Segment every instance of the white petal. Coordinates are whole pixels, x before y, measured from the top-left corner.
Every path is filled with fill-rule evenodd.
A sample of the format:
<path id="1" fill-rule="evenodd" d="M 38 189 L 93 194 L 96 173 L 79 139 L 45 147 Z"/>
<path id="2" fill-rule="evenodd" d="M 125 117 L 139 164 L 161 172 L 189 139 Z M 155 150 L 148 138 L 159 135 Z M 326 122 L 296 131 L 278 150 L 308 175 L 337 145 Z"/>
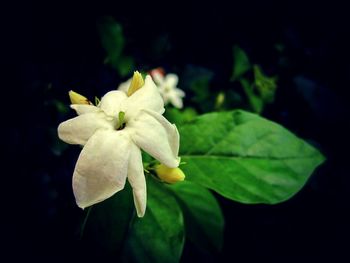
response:
<path id="1" fill-rule="evenodd" d="M 175 88 L 178 83 L 178 76 L 175 74 L 170 74 L 172 73 L 168 74 L 165 77 L 164 85 L 168 86 L 170 88 Z"/>
<path id="2" fill-rule="evenodd" d="M 170 101 L 173 106 L 175 106 L 175 107 L 180 109 L 183 108 L 183 102 L 181 97 L 175 96 L 173 96 L 169 98 Z"/>
<path id="3" fill-rule="evenodd" d="M 167 134 L 169 139 L 169 143 L 173 153 L 178 158 L 180 139 L 179 133 L 175 124 L 171 124 L 165 117 L 155 112 L 148 110 L 143 110 L 157 120 L 163 127 L 165 130 Z"/>
<path id="4" fill-rule="evenodd" d="M 118 90 L 127 93 L 128 90 L 130 86 L 131 82 L 132 79 L 130 77 L 130 79 L 122 83 L 118 86 Z"/>
<path id="5" fill-rule="evenodd" d="M 134 202 L 136 209 L 138 217 L 143 217 L 145 213 L 147 196 L 146 189 L 146 183 L 143 169 L 143 165 L 142 160 L 141 151 L 133 142 L 130 151 L 130 155 L 128 171 L 128 180 L 132 187 L 133 191 Z"/>
<path id="6" fill-rule="evenodd" d="M 178 154 L 179 148 L 179 135 L 175 125 L 170 124 L 161 114 L 148 110 L 142 110 L 136 118 L 127 124 L 127 128 L 130 132 L 133 141 L 140 147 L 162 163 L 167 166 L 173 168 L 178 166 L 179 162 Z"/>
<path id="7" fill-rule="evenodd" d="M 104 95 L 101 100 L 100 107 L 107 115 L 112 116 L 118 116 L 119 111 L 125 111 L 124 106 L 124 102 L 127 97 L 126 93 L 122 91 L 116 90 L 115 91 L 111 91 Z"/>
<path id="8" fill-rule="evenodd" d="M 164 81 L 164 76 L 159 72 L 155 71 L 152 73 L 152 77 L 154 81 L 157 85 L 162 85 Z"/>
<path id="9" fill-rule="evenodd" d="M 127 98 L 126 103 L 127 107 L 126 108 L 126 112 L 125 118 L 127 121 L 130 120 L 136 116 L 141 109 L 147 109 L 155 111 L 161 114 L 164 112 L 164 103 L 162 98 L 158 90 L 151 77 L 148 74 L 146 77 L 144 86 L 138 90 L 129 97 Z"/>
<path id="10" fill-rule="evenodd" d="M 93 134 L 99 129 L 111 129 L 113 128 L 112 124 L 105 119 L 105 115 L 102 111 L 97 113 L 87 113 L 76 117 L 61 123 L 58 127 L 58 134 L 59 138 L 67 143 L 72 144 L 77 144 L 84 145 Z"/>
<path id="11" fill-rule="evenodd" d="M 175 92 L 177 96 L 181 97 L 185 97 L 185 92 L 182 90 L 178 88 L 175 88 L 174 91 Z"/>
<path id="12" fill-rule="evenodd" d="M 101 109 L 93 105 L 77 104 L 71 104 L 70 107 L 75 110 L 78 115 L 82 115 L 83 114 L 97 112 Z"/>
<path id="13" fill-rule="evenodd" d="M 89 206 L 102 201 L 110 197 L 117 192 L 124 188 L 127 173 L 130 148 L 130 136 L 125 132 L 121 131 L 103 130 L 99 130 L 92 136 L 83 149 L 77 162 L 73 176 L 73 189 L 76 200 L 78 206 L 82 208 Z"/>

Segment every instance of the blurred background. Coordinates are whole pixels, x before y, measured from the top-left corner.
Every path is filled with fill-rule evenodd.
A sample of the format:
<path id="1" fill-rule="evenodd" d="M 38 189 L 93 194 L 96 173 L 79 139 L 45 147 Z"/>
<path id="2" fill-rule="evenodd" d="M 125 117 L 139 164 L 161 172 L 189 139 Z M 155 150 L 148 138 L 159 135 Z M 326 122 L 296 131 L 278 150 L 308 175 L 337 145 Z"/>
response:
<path id="1" fill-rule="evenodd" d="M 101 96 L 128 78 L 128 71 L 118 70 L 105 63 L 106 52 L 101 43 L 99 25 L 111 17 L 121 26 L 124 38 L 123 55 L 131 58 L 134 69 L 147 70 L 161 66 L 167 71 L 180 75 L 179 87 L 186 91 L 185 103 L 201 114 L 215 109 L 202 103 L 200 99 L 214 104 L 218 92 L 227 94 L 225 109 L 244 108 L 249 110 L 244 91 L 237 83 L 231 81 L 233 64 L 233 47 L 238 46 L 245 51 L 251 62 L 260 66 L 267 75 L 277 77 L 277 86 L 274 101 L 265 106 L 261 115 L 279 123 L 319 148 L 327 156 L 327 161 L 317 169 L 305 187 L 292 199 L 275 206 L 238 204 L 218 196 L 226 221 L 223 252 L 216 255 L 208 255 L 189 244 L 185 245 L 182 262 L 248 262 L 252 261 L 293 262 L 324 260 L 331 262 L 345 262 L 349 257 L 349 173 L 348 162 L 350 57 L 349 22 L 348 9 L 334 1 L 271 1 L 246 0 L 242 1 L 177 2 L 161 1 L 145 1 L 138 3 L 130 1 L 68 2 L 62 1 L 13 3 L 4 17 L 2 35 L 4 47 L 3 63 L 11 73 L 5 73 L 2 98 L 3 112 L 2 124 L 4 161 L 2 191 L 1 228 L 3 243 L 1 257 L 9 257 L 12 262 L 23 258 L 51 262 L 73 259 L 89 261 L 95 252 L 85 249 L 77 234 L 84 214 L 75 204 L 71 186 L 71 177 L 80 148 L 66 145 L 57 140 L 57 127 L 60 122 L 75 115 L 69 110 L 68 91 L 72 89 L 89 97 Z M 203 76 L 207 84 L 206 89 L 192 89 L 190 84 L 195 76 Z"/>

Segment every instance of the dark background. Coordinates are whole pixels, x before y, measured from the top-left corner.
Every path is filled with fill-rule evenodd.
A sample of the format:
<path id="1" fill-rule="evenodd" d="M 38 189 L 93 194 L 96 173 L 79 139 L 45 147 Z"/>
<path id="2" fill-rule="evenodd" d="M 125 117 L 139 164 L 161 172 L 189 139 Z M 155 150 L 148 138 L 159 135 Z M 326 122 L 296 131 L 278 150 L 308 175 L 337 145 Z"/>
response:
<path id="1" fill-rule="evenodd" d="M 349 203 L 348 140 L 350 63 L 349 18 L 348 9 L 335 1 L 247 1 L 186 2 L 146 1 L 141 3 L 103 2 L 94 3 L 54 1 L 50 2 L 13 2 L 5 12 L 2 35 L 3 52 L 2 61 L 6 69 L 3 80 L 2 115 L 2 150 L 5 156 L 2 177 L 1 235 L 3 240 L 1 257 L 9 257 L 13 262 L 24 258 L 50 262 L 73 259 L 88 259 L 95 252 L 84 250 L 77 238 L 77 229 L 83 213 L 75 204 L 71 188 L 71 175 L 80 149 L 69 147 L 60 155 L 63 145 L 57 145 L 56 126 L 72 113 L 61 114 L 57 109 L 57 100 L 68 104 L 67 91 L 71 89 L 82 91 L 90 97 L 103 94 L 117 85 L 122 79 L 110 68 L 102 63 L 105 55 L 100 43 L 95 22 L 104 15 L 111 15 L 122 24 L 127 41 L 126 53 L 134 57 L 138 67 L 156 67 L 160 65 L 173 72 L 181 74 L 188 65 L 198 65 L 208 69 L 215 74 L 213 84 L 221 86 L 230 77 L 232 66 L 232 46 L 237 43 L 246 51 L 253 62 L 261 65 L 266 72 L 279 76 L 275 103 L 267 107 L 263 115 L 278 122 L 318 147 L 327 157 L 327 162 L 318 168 L 302 191 L 290 200 L 277 206 L 244 205 L 219 198 L 226 217 L 225 242 L 222 254 L 210 257 L 189 244 L 185 247 L 183 262 L 196 261 L 212 262 L 217 261 L 243 262 L 256 261 L 289 262 L 317 261 L 342 262 L 349 260 Z M 161 52 L 154 52 L 155 42 L 160 43 Z M 279 53 L 275 44 L 282 44 L 285 48 Z"/>

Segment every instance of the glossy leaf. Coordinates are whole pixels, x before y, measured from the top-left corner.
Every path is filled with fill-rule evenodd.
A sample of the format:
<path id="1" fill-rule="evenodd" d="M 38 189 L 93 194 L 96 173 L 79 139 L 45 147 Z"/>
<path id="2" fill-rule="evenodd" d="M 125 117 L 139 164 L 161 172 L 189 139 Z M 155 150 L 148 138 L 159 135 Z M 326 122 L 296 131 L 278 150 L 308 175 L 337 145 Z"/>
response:
<path id="1" fill-rule="evenodd" d="M 101 257 L 112 258 L 118 258 L 124 243 L 128 235 L 130 224 L 130 222 L 134 216 L 135 212 L 130 186 L 127 183 L 124 189 L 103 202 L 96 204 L 86 209 L 86 224 L 82 227 L 80 235 L 87 250 L 93 255 L 101 254 Z"/>
<path id="2" fill-rule="evenodd" d="M 181 256 L 184 243 L 184 225 L 182 213 L 177 201 L 164 186 L 164 185 L 151 178 L 147 181 L 148 193 L 147 206 L 146 215 L 142 218 L 135 218 L 130 232 L 128 238 L 124 255 L 124 261 L 129 262 L 150 262 L 154 263 L 161 262 L 179 262 Z"/>
<path id="3" fill-rule="evenodd" d="M 251 67 L 248 56 L 247 55 L 242 49 L 237 46 L 234 46 L 233 49 L 233 66 L 231 78 L 231 81 L 234 81 L 238 79 L 249 70 L 250 70 Z"/>
<path id="4" fill-rule="evenodd" d="M 111 17 L 103 17 L 98 24 L 99 34 L 100 32 L 101 43 L 107 54 L 106 62 L 113 64 L 117 63 L 118 60 L 121 55 L 124 48 L 125 43 L 124 34 L 123 36 L 122 26 L 118 23 Z"/>
<path id="5" fill-rule="evenodd" d="M 224 218 L 219 204 L 213 194 L 207 189 L 196 184 L 187 181 L 183 181 L 169 186 L 176 197 L 178 199 L 183 211 L 185 220 L 186 230 L 187 237 L 196 245 L 205 251 L 219 252 L 223 243 L 223 238 Z"/>
<path id="6" fill-rule="evenodd" d="M 323 155 L 315 148 L 299 138 L 283 127 L 273 122 L 254 114 L 238 110 L 230 112 L 212 113 L 198 117 L 180 128 L 181 142 L 181 147 L 180 151 L 183 161 L 187 163 L 183 168 L 187 180 L 194 182 L 211 189 L 230 199 L 244 203 L 259 203 L 274 204 L 288 199 L 301 189 L 318 165 L 324 161 Z"/>

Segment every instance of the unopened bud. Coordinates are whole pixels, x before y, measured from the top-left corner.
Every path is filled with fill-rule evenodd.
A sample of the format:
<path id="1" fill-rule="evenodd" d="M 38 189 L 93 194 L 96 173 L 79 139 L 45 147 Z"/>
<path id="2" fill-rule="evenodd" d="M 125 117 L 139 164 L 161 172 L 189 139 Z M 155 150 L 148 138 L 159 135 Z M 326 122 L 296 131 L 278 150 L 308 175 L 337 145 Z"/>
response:
<path id="1" fill-rule="evenodd" d="M 162 164 L 160 164 L 155 167 L 156 175 L 163 181 L 167 183 L 172 184 L 177 182 L 182 181 L 185 179 L 185 175 L 181 169 L 179 168 L 170 168 Z"/>
<path id="2" fill-rule="evenodd" d="M 144 80 L 141 74 L 137 71 L 135 71 L 128 90 L 127 93 L 127 95 L 130 96 L 144 85 Z"/>
<path id="3" fill-rule="evenodd" d="M 87 99 L 87 98 L 83 96 L 78 93 L 71 90 L 70 92 L 69 90 L 69 97 L 72 104 L 84 104 L 88 105 L 92 103 Z"/>
<path id="4" fill-rule="evenodd" d="M 218 109 L 224 104 L 225 98 L 225 93 L 223 92 L 221 92 L 217 95 L 215 103 L 215 107 Z"/>

